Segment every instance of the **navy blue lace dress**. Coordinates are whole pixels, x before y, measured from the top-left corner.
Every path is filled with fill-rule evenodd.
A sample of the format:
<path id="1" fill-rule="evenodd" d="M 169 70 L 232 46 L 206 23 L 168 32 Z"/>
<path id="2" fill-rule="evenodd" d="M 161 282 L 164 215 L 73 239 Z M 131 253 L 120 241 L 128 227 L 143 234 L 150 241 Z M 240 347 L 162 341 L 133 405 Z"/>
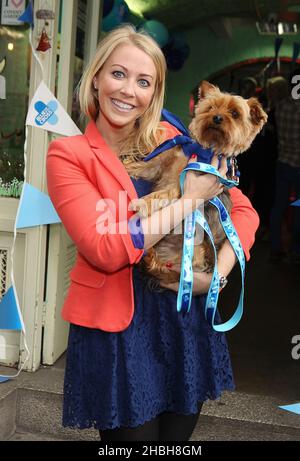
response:
<path id="1" fill-rule="evenodd" d="M 198 402 L 218 398 L 224 390 L 234 390 L 234 385 L 231 364 L 225 335 L 214 331 L 205 320 L 204 313 L 205 296 L 194 296 L 190 312 L 185 315 L 178 313 L 176 307 L 177 293 L 170 290 L 155 292 L 149 290 L 136 264 L 133 271 L 135 302 L 135 312 L 131 323 L 127 329 L 121 332 L 112 333 L 71 324 L 70 329 L 64 383 L 63 417 L 62 424 L 66 427 L 109 429 L 120 427 L 135 427 L 148 421 L 164 411 L 186 414 L 198 413 Z M 133 180 L 138 196 L 143 196 L 150 192 L 151 184 L 143 180 Z"/>

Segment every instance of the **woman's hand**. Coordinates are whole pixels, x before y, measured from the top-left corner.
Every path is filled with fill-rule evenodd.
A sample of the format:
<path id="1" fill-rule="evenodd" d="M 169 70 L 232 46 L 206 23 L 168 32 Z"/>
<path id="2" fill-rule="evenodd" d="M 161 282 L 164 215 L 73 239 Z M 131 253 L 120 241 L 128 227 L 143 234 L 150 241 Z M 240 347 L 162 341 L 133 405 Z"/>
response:
<path id="1" fill-rule="evenodd" d="M 224 186 L 220 182 L 217 176 L 207 173 L 205 174 L 190 170 L 186 174 L 184 185 L 184 192 L 183 197 L 195 200 L 200 199 L 205 201 L 209 200 L 223 192 Z M 227 162 L 225 157 L 223 157 L 220 164 L 219 173 L 223 176 L 225 176 L 227 171 Z M 218 156 L 214 155 L 212 159 L 211 164 L 217 168 L 218 166 Z M 192 156 L 188 163 L 192 163 L 197 160 Z"/>
<path id="2" fill-rule="evenodd" d="M 208 293 L 209 289 L 212 279 L 212 273 L 200 272 L 193 272 L 193 286 L 192 295 L 199 295 Z M 167 288 L 173 291 L 178 292 L 179 286 L 179 282 L 169 283 L 165 283 L 161 282 L 160 285 L 165 288 Z M 172 267 L 167 266 L 169 270 L 173 270 L 176 272 L 180 273 L 181 269 L 181 265 L 173 264 Z"/>

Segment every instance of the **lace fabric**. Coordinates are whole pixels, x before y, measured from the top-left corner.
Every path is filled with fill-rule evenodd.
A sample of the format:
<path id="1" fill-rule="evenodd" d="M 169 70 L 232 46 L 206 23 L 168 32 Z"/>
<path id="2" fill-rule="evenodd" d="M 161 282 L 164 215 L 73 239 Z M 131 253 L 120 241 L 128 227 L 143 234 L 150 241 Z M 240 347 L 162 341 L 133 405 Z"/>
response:
<path id="1" fill-rule="evenodd" d="M 71 324 L 70 329 L 65 373 L 63 411 L 63 426 L 80 428 L 111 429 L 123 426 L 134 427 L 145 423 L 164 411 L 182 414 L 192 414 L 198 412 L 198 402 L 218 398 L 224 390 L 234 390 L 234 383 L 230 358 L 225 335 L 214 331 L 205 320 L 204 312 L 205 296 L 193 296 L 190 312 L 186 314 L 178 313 L 176 307 L 177 293 L 167 289 L 160 292 L 150 290 L 141 273 L 139 265 L 133 268 L 133 279 L 135 302 L 135 311 L 132 321 L 127 329 L 121 332 L 112 333 Z"/>

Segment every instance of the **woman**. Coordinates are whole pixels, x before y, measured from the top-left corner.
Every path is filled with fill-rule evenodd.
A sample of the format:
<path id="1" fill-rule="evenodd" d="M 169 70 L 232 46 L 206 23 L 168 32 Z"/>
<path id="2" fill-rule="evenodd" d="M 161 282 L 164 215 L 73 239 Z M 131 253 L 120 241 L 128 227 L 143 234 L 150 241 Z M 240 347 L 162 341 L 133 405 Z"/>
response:
<path id="1" fill-rule="evenodd" d="M 169 288 L 158 292 L 149 291 L 141 276 L 138 263 L 146 251 L 183 220 L 196 206 L 196 199 L 208 200 L 222 192 L 223 188 L 215 176 L 207 174 L 200 176 L 193 172 L 187 172 L 183 196 L 173 204 L 140 221 L 139 234 L 135 235 L 132 229 L 134 214 L 127 209 L 131 200 L 149 193 L 151 185 L 145 181 L 131 179 L 123 165 L 134 158 L 141 158 L 163 140 L 174 136 L 177 132 L 171 125 L 159 121 L 163 105 L 166 64 L 161 50 L 151 38 L 127 25 L 110 32 L 99 45 L 94 58 L 83 75 L 80 90 L 81 110 L 90 120 L 84 134 L 54 141 L 50 145 L 47 158 L 47 178 L 49 195 L 67 231 L 78 249 L 77 260 L 70 274 L 71 285 L 63 307 L 62 316 L 70 324 L 64 391 L 63 426 L 84 428 L 94 427 L 100 431 L 101 440 L 189 440 L 198 418 L 204 400 L 218 398 L 223 390 L 234 388 L 231 366 L 224 335 L 215 332 L 205 321 L 203 306 L 203 294 L 208 292 L 211 279 L 210 274 L 198 274 L 194 281 L 192 306 L 189 314 L 183 317 L 176 309 L 177 292 Z M 231 216 L 241 240 L 247 260 L 258 224 L 258 218 L 249 201 L 240 191 L 235 188 L 231 192 L 233 207 Z M 228 276 L 236 261 L 231 245 L 226 241 L 219 254 L 219 270 L 223 276 Z M 171 221 L 169 230 L 162 227 L 167 218 Z M 226 174 L 226 165 L 223 161 L 219 172 Z M 151 228 L 159 229 L 156 233 L 151 233 Z M 189 208 L 182 205 L 189 202 Z"/>

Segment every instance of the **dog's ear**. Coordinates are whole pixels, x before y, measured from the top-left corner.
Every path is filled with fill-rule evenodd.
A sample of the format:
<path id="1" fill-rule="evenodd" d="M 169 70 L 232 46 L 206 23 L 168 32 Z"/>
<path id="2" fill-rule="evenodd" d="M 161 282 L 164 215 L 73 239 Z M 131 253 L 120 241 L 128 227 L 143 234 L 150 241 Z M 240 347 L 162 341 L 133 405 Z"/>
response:
<path id="1" fill-rule="evenodd" d="M 257 98 L 253 97 L 251 97 L 251 98 L 247 100 L 247 102 L 250 108 L 250 117 L 253 124 L 254 125 L 259 125 L 263 126 L 267 121 L 268 117 L 266 113 L 263 109 L 261 104 L 260 103 Z"/>
<path id="2" fill-rule="evenodd" d="M 201 82 L 198 89 L 198 98 L 199 100 L 204 98 L 206 97 L 208 93 L 216 92 L 220 93 L 219 87 L 215 86 L 207 81 L 205 81 L 205 80 Z"/>

